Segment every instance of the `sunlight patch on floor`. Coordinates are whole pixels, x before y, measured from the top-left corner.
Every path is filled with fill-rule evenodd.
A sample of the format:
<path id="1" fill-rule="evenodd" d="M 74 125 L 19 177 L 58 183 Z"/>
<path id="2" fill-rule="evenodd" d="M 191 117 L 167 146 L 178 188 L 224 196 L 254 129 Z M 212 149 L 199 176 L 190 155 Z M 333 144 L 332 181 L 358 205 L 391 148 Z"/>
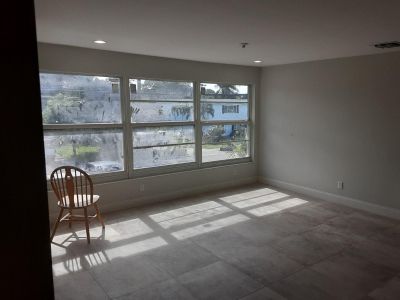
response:
<path id="1" fill-rule="evenodd" d="M 245 208 L 273 201 L 281 199 L 289 196 L 289 195 L 282 193 L 274 193 L 266 195 L 259 197 L 253 198 L 232 203 L 230 204 L 238 208 Z"/>
<path id="2" fill-rule="evenodd" d="M 261 189 L 256 189 L 246 192 L 241 193 L 237 193 L 227 196 L 220 197 L 219 199 L 227 203 L 233 203 L 238 201 L 245 200 L 252 198 L 263 196 L 274 193 L 278 192 L 277 191 L 267 188 L 259 188 Z"/>
<path id="3" fill-rule="evenodd" d="M 138 218 L 135 219 L 133 219 L 114 223 L 107 227 L 113 227 L 115 232 L 116 231 L 118 235 L 117 236 L 113 235 L 109 235 L 105 236 L 108 237 L 109 236 L 112 240 L 109 241 L 116 241 L 128 238 L 136 237 L 152 233 L 154 230 L 148 226 L 145 222 Z"/>
<path id="4" fill-rule="evenodd" d="M 53 263 L 52 267 L 53 269 L 53 276 L 59 276 L 71 273 L 77 272 L 83 270 L 83 267 L 81 263 L 81 258 L 79 257 L 73 257 L 64 260 L 64 261 L 57 263 Z"/>
<path id="5" fill-rule="evenodd" d="M 286 209 L 294 207 L 308 203 L 308 201 L 301 199 L 297 198 L 294 198 L 290 199 L 271 204 L 264 206 L 263 206 L 248 210 L 248 213 L 258 217 L 264 216 L 280 212 Z"/>
<path id="6" fill-rule="evenodd" d="M 105 249 L 101 251 L 97 251 L 83 255 L 79 255 L 75 257 L 67 257 L 61 262 L 57 263 L 53 263 L 53 276 L 59 276 L 84 270 L 110 262 L 113 258 L 126 257 L 131 256 L 164 246 L 168 244 L 163 238 L 158 236 L 156 237 L 150 238 L 136 242 L 112 248 Z"/>
<path id="7" fill-rule="evenodd" d="M 154 232 L 146 223 L 139 219 L 133 219 L 129 220 L 120 222 L 109 225 L 104 229 L 100 226 L 90 228 L 90 234 L 91 240 L 102 240 L 111 243 L 133 238 L 152 233 Z M 73 243 L 79 240 L 84 242 L 86 239 L 86 231 L 85 229 L 73 232 L 55 236 L 53 240 L 54 242 L 52 245 L 52 255 L 53 259 L 62 256 L 66 254 L 69 246 Z M 122 232 L 117 231 L 119 228 Z"/>
<path id="8" fill-rule="evenodd" d="M 221 204 L 218 203 L 214 201 L 208 201 L 203 203 L 187 206 L 155 214 L 150 215 L 150 218 L 154 221 L 158 223 L 169 220 L 197 213 L 202 211 L 209 210 L 214 208 L 221 207 Z"/>
<path id="9" fill-rule="evenodd" d="M 247 211 L 249 213 L 255 216 L 259 217 L 268 215 L 280 212 L 282 209 L 277 208 L 271 205 L 265 205 L 267 206 L 258 207 Z"/>
<path id="10" fill-rule="evenodd" d="M 77 240 L 86 240 L 86 230 L 84 229 L 76 231 L 75 232 L 72 226 L 71 232 L 59 235 L 56 235 L 53 240 L 54 243 L 59 244 L 65 247 L 68 247 L 69 245 Z M 105 236 L 110 237 L 115 237 L 121 235 L 111 227 L 107 225 L 103 232 L 103 229 L 100 225 L 96 227 L 90 227 L 90 235 L 91 239 L 95 240 L 98 239 L 103 239 Z"/>
<path id="11" fill-rule="evenodd" d="M 105 249 L 104 252 L 108 259 L 111 260 L 118 257 L 125 257 L 130 256 L 148 251 L 169 244 L 162 238 L 158 236 L 156 237 L 150 238 L 140 241 L 132 243 L 127 244 L 113 248 Z"/>
<path id="12" fill-rule="evenodd" d="M 85 261 L 88 267 L 92 267 L 97 266 L 110 261 L 103 251 L 97 251 L 99 252 L 90 253 L 84 256 Z"/>
<path id="13" fill-rule="evenodd" d="M 188 238 L 206 233 L 220 229 L 237 223 L 249 220 L 250 218 L 246 216 L 241 214 L 231 216 L 224 218 L 218 219 L 213 221 L 202 224 L 177 231 L 172 233 L 173 236 L 179 240 L 182 240 Z"/>
<path id="14" fill-rule="evenodd" d="M 166 229 L 176 226 L 182 225 L 195 222 L 196 221 L 200 221 L 206 219 L 204 218 L 208 218 L 222 214 L 230 212 L 233 210 L 229 208 L 224 206 L 219 206 L 221 207 L 218 207 L 207 210 L 177 218 L 165 221 L 159 223 L 159 225 Z"/>
<path id="15" fill-rule="evenodd" d="M 291 208 L 296 206 L 308 203 L 308 201 L 302 199 L 296 198 L 292 198 L 290 199 L 278 202 L 271 204 L 272 205 L 278 208 L 283 209 Z"/>

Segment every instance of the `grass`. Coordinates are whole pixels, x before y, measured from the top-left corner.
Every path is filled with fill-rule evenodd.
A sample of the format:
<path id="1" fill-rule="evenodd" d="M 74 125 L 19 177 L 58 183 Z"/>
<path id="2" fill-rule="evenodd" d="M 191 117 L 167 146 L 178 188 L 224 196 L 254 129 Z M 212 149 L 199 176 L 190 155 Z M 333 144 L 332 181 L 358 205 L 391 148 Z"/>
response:
<path id="1" fill-rule="evenodd" d="M 202 147 L 204 149 L 219 149 L 221 146 L 221 144 L 203 144 Z"/>
<path id="2" fill-rule="evenodd" d="M 79 156 L 91 154 L 95 154 L 99 152 L 100 148 L 101 147 L 93 146 L 77 146 L 76 149 L 76 155 Z M 56 151 L 57 154 L 65 158 L 71 158 L 73 155 L 73 150 L 72 145 L 66 145 L 62 146 L 58 149 Z"/>

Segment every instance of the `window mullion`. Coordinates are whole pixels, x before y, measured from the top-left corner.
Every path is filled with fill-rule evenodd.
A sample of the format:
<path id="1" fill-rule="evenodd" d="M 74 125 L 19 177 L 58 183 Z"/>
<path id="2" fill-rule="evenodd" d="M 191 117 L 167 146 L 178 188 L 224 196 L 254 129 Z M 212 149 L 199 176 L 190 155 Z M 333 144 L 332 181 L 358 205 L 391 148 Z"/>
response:
<path id="1" fill-rule="evenodd" d="M 254 96 L 255 96 L 253 92 L 253 85 L 248 85 L 248 120 L 247 125 L 249 132 L 248 131 L 248 136 L 250 140 L 248 143 L 248 147 L 249 147 L 248 151 L 251 158 L 254 158 L 255 153 L 254 152 L 254 133 L 255 133 L 253 125 L 254 120 L 253 115 Z"/>
<path id="2" fill-rule="evenodd" d="M 202 125 L 217 125 L 234 124 L 246 124 L 250 122 L 247 120 L 213 120 L 211 121 L 201 121 Z"/>
<path id="3" fill-rule="evenodd" d="M 195 81 L 194 86 L 194 104 L 195 132 L 195 152 L 197 165 L 200 167 L 202 163 L 202 133 L 201 114 L 201 106 L 200 99 L 201 95 L 200 90 L 200 83 Z"/>
<path id="4" fill-rule="evenodd" d="M 83 124 L 43 124 L 43 129 L 46 130 L 64 130 L 89 129 L 114 129 L 122 128 L 124 124 L 120 123 L 87 123 Z"/>
<path id="5" fill-rule="evenodd" d="M 133 171 L 133 159 L 134 161 L 133 152 L 132 130 L 131 125 L 131 116 L 130 101 L 129 78 L 125 76 L 122 81 L 122 91 L 121 95 L 122 99 L 121 98 L 123 110 L 122 116 L 123 120 L 124 149 L 125 167 L 128 172 L 128 177 L 131 178 L 134 176 Z"/>
<path id="6" fill-rule="evenodd" d="M 134 146 L 134 149 L 143 149 L 160 148 L 164 147 L 177 146 L 191 145 L 195 144 L 192 142 L 186 142 L 182 143 L 176 143 L 164 144 L 158 145 L 140 146 Z"/>
<path id="7" fill-rule="evenodd" d="M 192 103 L 192 101 L 188 99 L 182 99 L 164 100 L 152 100 L 148 99 L 150 100 L 132 100 L 132 102 L 145 103 L 177 103 L 175 102 L 182 103 Z"/>
<path id="8" fill-rule="evenodd" d="M 192 126 L 196 123 L 193 121 L 187 121 L 183 122 L 161 122 L 143 123 L 133 123 L 130 125 L 134 128 L 154 127 L 164 127 L 183 126 Z"/>

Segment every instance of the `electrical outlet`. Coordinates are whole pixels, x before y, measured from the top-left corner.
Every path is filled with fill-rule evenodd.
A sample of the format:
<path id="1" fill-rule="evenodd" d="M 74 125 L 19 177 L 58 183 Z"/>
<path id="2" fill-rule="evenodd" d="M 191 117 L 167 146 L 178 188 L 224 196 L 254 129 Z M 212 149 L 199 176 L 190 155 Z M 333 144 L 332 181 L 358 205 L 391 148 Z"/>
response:
<path id="1" fill-rule="evenodd" d="M 139 186 L 139 190 L 140 192 L 144 192 L 145 190 L 145 186 L 142 182 Z"/>
<path id="2" fill-rule="evenodd" d="M 339 189 L 343 189 L 343 181 L 337 181 L 337 188 Z"/>

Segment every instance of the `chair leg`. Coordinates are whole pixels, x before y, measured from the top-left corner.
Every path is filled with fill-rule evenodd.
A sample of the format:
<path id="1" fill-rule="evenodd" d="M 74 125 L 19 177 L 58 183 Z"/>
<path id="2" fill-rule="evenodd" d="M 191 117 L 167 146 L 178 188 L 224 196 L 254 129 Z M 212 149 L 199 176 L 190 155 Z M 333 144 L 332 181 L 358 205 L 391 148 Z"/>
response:
<path id="1" fill-rule="evenodd" d="M 61 218 L 64 210 L 64 208 L 61 208 L 57 219 L 54 225 L 52 233 L 50 237 L 50 241 L 51 243 L 55 234 Z"/>
<path id="2" fill-rule="evenodd" d="M 95 203 L 94 206 L 96 211 L 97 217 L 99 221 L 102 225 L 103 228 L 105 228 L 105 225 L 102 217 L 100 213 L 99 209 L 97 205 L 97 203 Z"/>
<path id="3" fill-rule="evenodd" d="M 72 213 L 72 209 L 69 209 L 70 218 L 69 223 L 69 228 L 73 227 L 72 226 L 72 219 L 71 221 Z"/>
<path id="4" fill-rule="evenodd" d="M 86 229 L 87 241 L 89 245 L 90 243 L 90 239 L 89 224 L 87 209 L 85 206 L 84 210 L 85 222 Z"/>

